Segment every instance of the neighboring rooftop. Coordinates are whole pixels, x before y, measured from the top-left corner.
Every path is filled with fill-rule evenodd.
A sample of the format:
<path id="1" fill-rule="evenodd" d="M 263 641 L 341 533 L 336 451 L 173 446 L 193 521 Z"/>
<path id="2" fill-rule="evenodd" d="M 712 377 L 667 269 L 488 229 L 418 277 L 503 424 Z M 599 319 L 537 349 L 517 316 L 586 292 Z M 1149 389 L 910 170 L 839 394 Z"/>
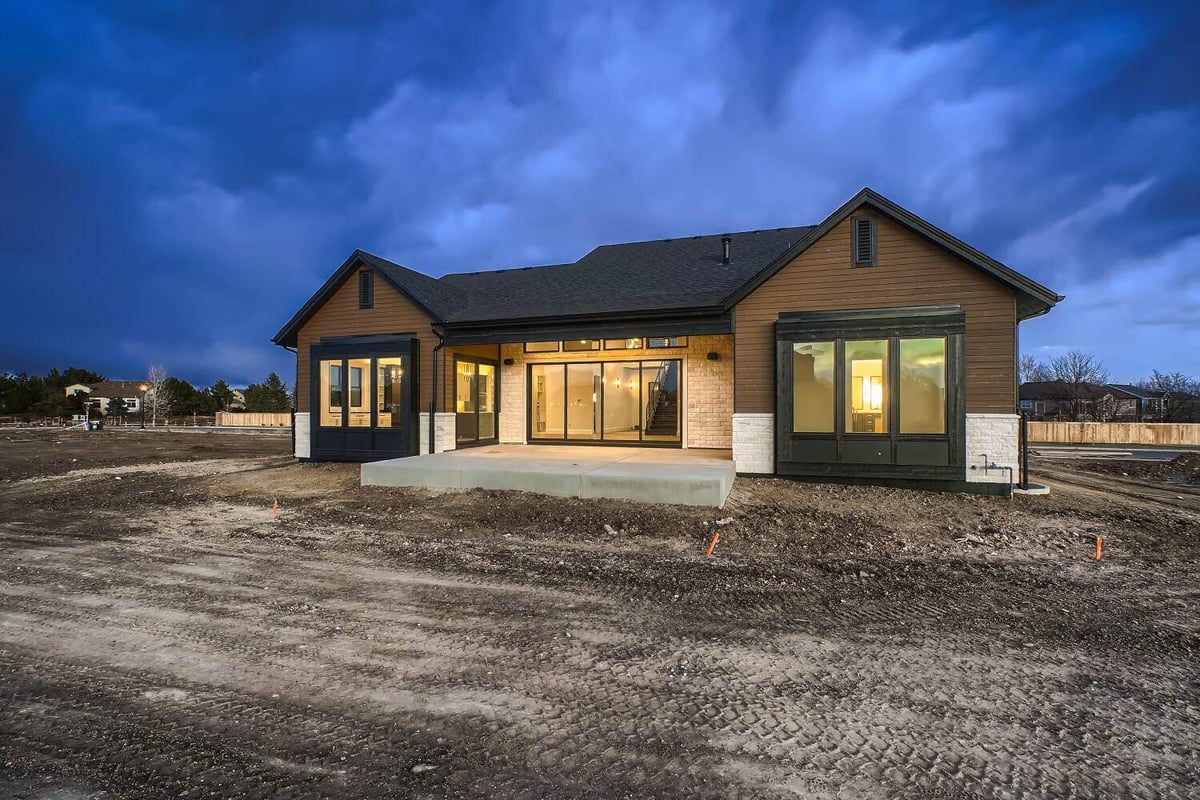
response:
<path id="1" fill-rule="evenodd" d="M 140 396 L 141 392 L 140 386 L 145 382 L 141 381 L 129 381 L 107 380 L 102 382 L 89 385 L 90 395 L 96 397 L 113 398 L 120 397 L 124 398 Z"/>

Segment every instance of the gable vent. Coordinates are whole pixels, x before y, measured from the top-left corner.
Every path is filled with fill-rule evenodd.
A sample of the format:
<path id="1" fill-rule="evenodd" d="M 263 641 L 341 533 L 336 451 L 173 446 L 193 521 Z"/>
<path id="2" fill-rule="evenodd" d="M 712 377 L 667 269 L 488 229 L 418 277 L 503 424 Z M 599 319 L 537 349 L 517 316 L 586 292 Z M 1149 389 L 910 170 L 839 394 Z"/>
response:
<path id="1" fill-rule="evenodd" d="M 371 309 L 373 305 L 373 274 L 369 271 L 365 270 L 359 273 L 359 309 Z"/>
<path id="2" fill-rule="evenodd" d="M 874 266 L 876 258 L 875 223 L 873 219 L 866 217 L 858 217 L 853 219 L 852 226 L 852 240 L 853 262 L 855 266 Z"/>

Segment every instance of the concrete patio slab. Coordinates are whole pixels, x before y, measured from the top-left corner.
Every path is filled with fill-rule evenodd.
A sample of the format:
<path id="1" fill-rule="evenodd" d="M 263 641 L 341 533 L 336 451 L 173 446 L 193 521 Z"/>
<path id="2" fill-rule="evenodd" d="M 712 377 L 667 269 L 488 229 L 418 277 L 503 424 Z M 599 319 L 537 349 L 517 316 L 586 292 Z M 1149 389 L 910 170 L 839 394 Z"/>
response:
<path id="1" fill-rule="evenodd" d="M 735 468 L 729 451 L 577 446 L 495 445 L 362 464 L 361 485 L 426 487 L 459 489 L 476 488 L 518 490 L 557 496 L 624 499 L 644 502 L 721 507 L 725 502 L 735 480 Z"/>

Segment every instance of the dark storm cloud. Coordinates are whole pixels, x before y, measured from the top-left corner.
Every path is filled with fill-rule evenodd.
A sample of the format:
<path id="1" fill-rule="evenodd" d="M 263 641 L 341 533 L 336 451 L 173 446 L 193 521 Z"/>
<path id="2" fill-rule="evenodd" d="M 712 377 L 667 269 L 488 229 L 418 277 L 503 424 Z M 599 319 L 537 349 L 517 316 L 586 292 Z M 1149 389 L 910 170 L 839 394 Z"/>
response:
<path id="1" fill-rule="evenodd" d="M 0 171 L 0 257 L 7 285 L 0 334 L 0 369 L 43 370 L 51 364 L 84 363 L 119 377 L 137 377 L 154 360 L 193 380 L 251 380 L 290 361 L 265 341 L 353 247 L 363 247 L 432 273 L 574 259 L 601 242 L 816 222 L 862 185 L 870 185 L 1070 298 L 1052 314 L 1022 327 L 1022 345 L 1040 355 L 1076 346 L 1098 351 L 1119 378 L 1134 378 L 1154 367 L 1200 372 L 1196 346 L 1200 309 L 1200 153 L 1197 148 L 1200 59 L 1190 42 L 1200 23 L 1190 4 L 976 4 L 967 12 L 926 3 L 804 7 L 797 4 L 456 4 L 197 3 L 190 5 L 17 2 L 0 10 Z"/>

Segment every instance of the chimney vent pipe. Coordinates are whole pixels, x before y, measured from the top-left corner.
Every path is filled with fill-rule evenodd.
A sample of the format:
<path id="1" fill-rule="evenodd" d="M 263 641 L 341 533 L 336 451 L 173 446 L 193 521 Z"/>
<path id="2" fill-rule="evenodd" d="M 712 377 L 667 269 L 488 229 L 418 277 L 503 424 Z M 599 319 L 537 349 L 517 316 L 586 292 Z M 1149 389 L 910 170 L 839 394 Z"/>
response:
<path id="1" fill-rule="evenodd" d="M 722 264 L 729 264 L 731 261 L 731 236 L 727 234 L 722 236 L 722 245 L 723 251 Z"/>

